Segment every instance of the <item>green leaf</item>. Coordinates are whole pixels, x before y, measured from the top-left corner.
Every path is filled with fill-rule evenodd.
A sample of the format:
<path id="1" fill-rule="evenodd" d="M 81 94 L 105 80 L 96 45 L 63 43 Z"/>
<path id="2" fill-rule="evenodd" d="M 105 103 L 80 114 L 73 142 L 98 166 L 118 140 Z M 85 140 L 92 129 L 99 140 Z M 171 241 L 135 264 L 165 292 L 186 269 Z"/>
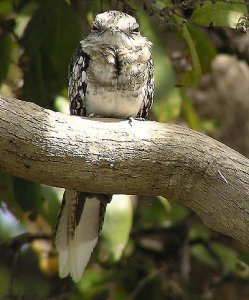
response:
<path id="1" fill-rule="evenodd" d="M 189 238 L 190 240 L 201 239 L 207 241 L 209 240 L 210 235 L 210 231 L 203 223 L 197 222 L 196 223 L 192 223 L 190 227 L 189 234 Z"/>
<path id="2" fill-rule="evenodd" d="M 239 257 L 242 261 L 248 265 L 249 265 L 249 252 L 247 251 L 242 251 L 242 253 L 240 253 L 240 257 Z"/>
<path id="3" fill-rule="evenodd" d="M 167 218 L 166 219 L 166 214 L 170 209 L 171 208 L 166 208 L 166 206 L 162 201 L 161 199 L 157 197 L 153 197 L 148 203 L 148 205 L 143 205 L 140 212 L 141 214 L 141 218 L 143 222 L 146 227 L 153 226 L 168 226 L 171 224 Z"/>
<path id="4" fill-rule="evenodd" d="M 191 69 L 186 72 L 182 76 L 177 82 L 178 85 L 186 87 L 196 86 L 200 81 L 202 73 L 210 71 L 210 64 L 216 54 L 216 51 L 214 47 L 204 34 L 204 33 L 198 30 L 189 24 L 183 26 L 181 32 L 182 36 L 186 42 L 188 47 L 191 58 L 191 62 L 192 66 Z M 178 18 L 176 18 L 178 21 L 179 22 Z"/>
<path id="5" fill-rule="evenodd" d="M 158 10 L 162 10 L 169 7 L 173 7 L 174 6 L 171 0 L 154 0 L 153 3 L 153 7 L 154 7 Z"/>
<path id="6" fill-rule="evenodd" d="M 24 78 L 23 97 L 27 100 L 34 100 L 44 107 L 51 107 L 51 101 L 56 94 L 61 91 L 63 87 L 67 86 L 67 72 L 69 60 L 77 46 L 77 44 L 80 39 L 80 28 L 77 19 L 69 5 L 63 0 L 58 0 L 50 1 L 47 0 L 39 2 L 39 6 L 30 21 L 27 27 L 22 40 L 25 50 L 26 65 L 24 69 Z"/>
<path id="7" fill-rule="evenodd" d="M 55 99 L 54 106 L 56 111 L 57 111 L 67 114 L 69 113 L 69 103 L 67 98 L 62 96 L 57 96 Z"/>
<path id="8" fill-rule="evenodd" d="M 187 215 L 188 213 L 188 209 L 176 203 L 172 202 L 167 202 L 169 201 L 160 197 L 155 197 L 157 198 L 153 198 L 149 204 L 142 207 L 141 212 L 141 219 L 143 220 L 144 224 L 146 227 L 155 226 L 159 226 L 168 227 L 177 222 L 179 222 L 184 219 Z"/>
<path id="9" fill-rule="evenodd" d="M 184 89 L 181 89 L 182 103 L 182 108 L 185 119 L 187 122 L 188 126 L 192 129 L 199 131 L 203 130 L 202 129 L 202 124 L 200 119 L 193 105 L 193 104 L 188 96 L 185 92 Z"/>
<path id="10" fill-rule="evenodd" d="M 213 269 L 217 269 L 218 267 L 218 262 L 211 256 L 209 252 L 204 245 L 199 244 L 191 247 L 191 255 L 197 260 L 205 265 L 206 265 Z"/>
<path id="11" fill-rule="evenodd" d="M 238 253 L 232 249 L 225 246 L 221 244 L 217 243 L 213 243 L 212 246 L 213 251 L 218 255 L 220 259 L 223 263 L 225 267 L 225 271 L 226 273 L 230 273 L 236 271 L 238 260 Z"/>
<path id="12" fill-rule="evenodd" d="M 204 32 L 189 24 L 187 24 L 187 27 L 190 35 L 195 46 L 196 51 L 198 56 L 202 74 L 210 71 L 210 65 L 213 59 L 215 58 L 216 54 L 216 50 L 214 46 L 207 37 L 204 33 Z"/>
<path id="13" fill-rule="evenodd" d="M 15 194 L 14 181 L 14 177 L 6 173 L 2 172 L 0 172 L 0 202 L 4 202 L 7 204 L 8 208 L 11 212 L 16 217 L 20 219 L 22 218 L 22 214 L 23 212 L 20 205 L 15 201 Z"/>
<path id="14" fill-rule="evenodd" d="M 42 208 L 43 199 L 41 191 L 41 186 L 40 184 L 25 180 L 22 179 L 17 177 L 14 177 L 14 182 L 15 200 L 20 206 L 23 210 L 31 213 L 30 217 L 31 219 L 35 219 L 37 215 L 41 212 Z"/>
<path id="15" fill-rule="evenodd" d="M 105 284 L 108 283 L 113 276 L 113 272 L 103 271 L 99 269 L 88 269 L 84 272 L 83 279 L 79 282 L 78 287 L 79 291 L 82 297 L 81 299 L 90 300 L 96 298 L 93 296 L 95 296 L 106 288 Z"/>
<path id="16" fill-rule="evenodd" d="M 11 1 L 7 0 L 1 0 L 0 3 L 0 17 L 4 16 L 8 16 L 12 12 L 13 8 Z"/>
<path id="17" fill-rule="evenodd" d="M 53 228 L 56 221 L 59 209 L 63 195 L 63 189 L 58 188 L 45 185 L 40 185 L 41 192 L 43 199 L 44 199 L 43 204 L 39 212 L 50 224 Z"/>
<path id="18" fill-rule="evenodd" d="M 192 62 L 192 66 L 191 70 L 187 71 L 178 81 L 178 85 L 188 87 L 197 85 L 200 81 L 201 76 L 202 72 L 201 67 L 199 55 L 198 55 L 195 43 L 187 26 L 185 24 L 182 29 L 182 36 L 185 40 L 188 46 L 190 53 Z"/>
<path id="19" fill-rule="evenodd" d="M 165 214 L 166 219 L 172 223 L 173 224 L 179 222 L 181 222 L 188 214 L 188 209 L 185 207 L 181 205 L 174 202 L 171 202 L 170 205 L 170 209 L 166 211 L 166 216 Z"/>
<path id="20" fill-rule="evenodd" d="M 166 92 L 167 91 L 162 92 L 160 97 L 157 97 L 157 101 L 154 103 L 153 107 L 153 111 L 156 115 L 157 121 L 162 122 L 169 122 L 175 120 L 180 115 L 181 111 L 181 102 L 182 100 L 180 95 L 179 88 L 171 88 Z"/>
<path id="21" fill-rule="evenodd" d="M 127 244 L 129 237 L 132 225 L 132 221 L 133 211 L 130 196 L 126 195 L 114 195 L 112 200 L 110 204 L 108 204 L 106 213 L 105 220 L 101 235 L 102 241 L 100 251 L 100 260 L 111 263 L 117 261 L 121 258 L 123 251 Z"/>
<path id="22" fill-rule="evenodd" d="M 141 25 L 141 29 L 153 44 L 152 53 L 155 65 L 155 81 L 156 85 L 155 94 L 155 101 L 152 107 L 153 112 L 156 114 L 157 120 L 164 122 L 171 121 L 177 118 L 180 112 L 181 100 L 178 91 L 175 87 L 175 73 L 171 64 L 171 60 L 165 51 L 165 47 L 163 41 L 162 42 L 163 36 L 159 35 L 150 18 L 146 13 L 137 6 L 136 12 L 136 16 L 139 21 Z M 164 8 L 166 3 L 156 3 L 159 5 L 163 5 Z"/>
<path id="23" fill-rule="evenodd" d="M 247 12 L 246 5 L 241 2 L 239 3 L 232 3 L 218 2 L 218 1 L 213 4 L 209 1 L 205 1 L 205 3 L 194 10 L 191 19 L 196 24 L 204 26 L 221 26 L 225 27 L 236 28 L 237 25 L 240 18 Z"/>

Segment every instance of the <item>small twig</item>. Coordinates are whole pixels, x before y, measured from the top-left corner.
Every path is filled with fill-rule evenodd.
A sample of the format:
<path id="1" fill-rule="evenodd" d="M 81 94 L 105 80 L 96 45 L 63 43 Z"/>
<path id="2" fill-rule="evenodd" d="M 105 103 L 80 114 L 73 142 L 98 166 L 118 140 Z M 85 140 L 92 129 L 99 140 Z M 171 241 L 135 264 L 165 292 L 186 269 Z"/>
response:
<path id="1" fill-rule="evenodd" d="M 150 273 L 146 276 L 140 280 L 136 287 L 133 291 L 128 299 L 130 300 L 134 300 L 142 289 L 144 288 L 147 283 L 164 272 L 165 272 L 166 268 L 165 266 L 161 268 Z"/>
<path id="2" fill-rule="evenodd" d="M 16 269 L 17 261 L 20 251 L 19 250 L 14 253 L 14 255 L 13 260 L 11 266 L 10 277 L 10 281 L 8 291 L 8 295 L 14 295 L 13 291 L 14 285 L 15 276 L 16 272 L 15 273 Z"/>
<path id="3" fill-rule="evenodd" d="M 0 243 L 0 248 L 4 247 L 9 249 L 11 250 L 13 254 L 13 258 L 11 266 L 10 278 L 10 282 L 7 296 L 3 296 L 6 297 L 10 297 L 7 299 L 17 299 L 13 292 L 14 283 L 16 267 L 17 262 L 21 247 L 25 244 L 30 243 L 35 240 L 40 239 L 52 240 L 52 235 L 42 234 L 36 234 L 32 235 L 28 233 L 24 233 L 19 235 L 15 237 L 10 241 Z M 0 299 L 2 299 L 1 296 Z"/>
<path id="4" fill-rule="evenodd" d="M 183 243 L 181 251 L 181 255 L 180 270 L 181 276 L 184 281 L 188 281 L 189 279 L 191 267 L 190 258 L 190 247 L 188 238 L 187 235 Z"/>
<path id="5" fill-rule="evenodd" d="M 30 243 L 35 240 L 41 239 L 50 240 L 52 239 L 52 235 L 44 234 L 36 234 L 24 233 L 12 238 L 12 240 L 7 242 L 7 247 L 12 249 L 15 251 L 19 250 L 24 244 Z"/>

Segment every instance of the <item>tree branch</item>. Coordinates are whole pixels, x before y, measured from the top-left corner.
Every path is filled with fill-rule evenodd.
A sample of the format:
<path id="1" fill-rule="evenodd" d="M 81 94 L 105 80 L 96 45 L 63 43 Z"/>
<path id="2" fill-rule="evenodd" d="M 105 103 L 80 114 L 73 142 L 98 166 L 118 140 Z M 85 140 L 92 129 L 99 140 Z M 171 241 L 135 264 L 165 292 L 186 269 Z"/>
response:
<path id="1" fill-rule="evenodd" d="M 202 134 L 180 126 L 147 121 L 134 121 L 131 126 L 127 120 L 107 119 L 90 119 L 67 115 L 44 109 L 32 103 L 4 97 L 0 97 L 0 169 L 20 177 L 54 186 L 76 189 L 88 192 L 97 192 L 111 194 L 116 193 L 152 195 L 162 195 L 172 200 L 180 202 L 195 211 L 202 219 L 206 225 L 215 230 L 234 237 L 249 246 L 249 161 L 237 152 L 218 142 Z"/>

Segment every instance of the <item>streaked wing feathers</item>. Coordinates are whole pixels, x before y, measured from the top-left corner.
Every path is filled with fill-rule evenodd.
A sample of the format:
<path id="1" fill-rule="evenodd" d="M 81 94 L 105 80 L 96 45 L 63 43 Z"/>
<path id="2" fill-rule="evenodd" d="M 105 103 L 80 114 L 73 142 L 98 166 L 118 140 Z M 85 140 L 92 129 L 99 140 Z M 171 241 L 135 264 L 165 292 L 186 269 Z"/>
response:
<path id="1" fill-rule="evenodd" d="M 86 116 L 85 100 L 85 96 L 87 87 L 87 76 L 86 71 L 89 65 L 90 57 L 79 47 L 74 54 L 70 62 L 68 75 L 69 79 L 69 83 L 68 94 L 70 102 L 70 114 L 73 115 Z"/>

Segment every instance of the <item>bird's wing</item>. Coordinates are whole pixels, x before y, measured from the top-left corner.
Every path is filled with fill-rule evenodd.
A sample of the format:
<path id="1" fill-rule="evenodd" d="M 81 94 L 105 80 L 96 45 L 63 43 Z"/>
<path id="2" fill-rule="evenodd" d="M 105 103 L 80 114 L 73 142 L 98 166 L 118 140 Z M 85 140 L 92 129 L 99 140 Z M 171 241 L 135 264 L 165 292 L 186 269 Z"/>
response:
<path id="1" fill-rule="evenodd" d="M 86 92 L 87 88 L 87 70 L 89 66 L 90 58 L 82 49 L 83 48 L 79 47 L 74 54 L 71 59 L 69 66 L 68 75 L 69 83 L 68 94 L 70 102 L 70 114 L 73 115 L 86 116 L 85 97 Z"/>
<path id="2" fill-rule="evenodd" d="M 148 60 L 147 64 L 148 76 L 148 77 L 146 89 L 146 95 L 145 93 L 144 103 L 137 116 L 142 118 L 146 119 L 146 118 L 151 107 L 153 102 L 154 91 L 155 87 L 154 78 L 154 63 L 152 57 Z"/>

